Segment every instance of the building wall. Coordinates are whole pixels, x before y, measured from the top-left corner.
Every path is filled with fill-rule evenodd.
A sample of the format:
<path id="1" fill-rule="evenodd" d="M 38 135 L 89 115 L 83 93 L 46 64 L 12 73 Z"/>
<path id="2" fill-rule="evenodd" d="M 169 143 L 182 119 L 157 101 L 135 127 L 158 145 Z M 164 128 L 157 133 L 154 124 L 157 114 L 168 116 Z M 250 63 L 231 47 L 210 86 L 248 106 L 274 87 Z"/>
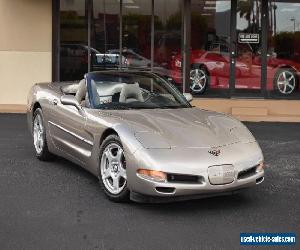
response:
<path id="1" fill-rule="evenodd" d="M 46 81 L 51 81 L 51 64 L 52 58 L 51 54 L 52 46 L 52 0 L 0 0 L 0 90 L 0 109 L 11 104 L 16 105 L 22 105 L 26 104 L 27 94 L 30 88 L 35 82 Z"/>

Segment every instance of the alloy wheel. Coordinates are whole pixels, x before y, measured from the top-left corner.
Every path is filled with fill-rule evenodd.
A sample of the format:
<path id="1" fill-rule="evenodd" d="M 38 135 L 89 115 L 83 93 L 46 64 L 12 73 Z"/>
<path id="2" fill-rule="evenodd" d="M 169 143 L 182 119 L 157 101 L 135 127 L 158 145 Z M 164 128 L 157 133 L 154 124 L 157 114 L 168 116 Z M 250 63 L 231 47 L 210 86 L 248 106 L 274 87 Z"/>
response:
<path id="1" fill-rule="evenodd" d="M 207 75 L 205 71 L 201 69 L 192 69 L 190 72 L 190 76 L 191 84 L 190 88 L 193 92 L 198 93 L 199 93 L 203 92 L 206 87 L 208 80 L 208 79 Z"/>
<path id="2" fill-rule="evenodd" d="M 285 94 L 290 94 L 295 90 L 296 86 L 296 79 L 294 73 L 290 71 L 286 70 L 287 71 L 283 71 L 278 75 L 277 82 L 277 87 L 280 92 L 280 93 Z"/>
<path id="3" fill-rule="evenodd" d="M 126 186 L 127 179 L 126 170 L 126 163 L 123 150 L 121 146 L 116 143 L 109 143 L 105 148 L 102 155 L 101 160 L 101 174 L 104 186 L 111 193 L 115 195 L 120 194 Z"/>

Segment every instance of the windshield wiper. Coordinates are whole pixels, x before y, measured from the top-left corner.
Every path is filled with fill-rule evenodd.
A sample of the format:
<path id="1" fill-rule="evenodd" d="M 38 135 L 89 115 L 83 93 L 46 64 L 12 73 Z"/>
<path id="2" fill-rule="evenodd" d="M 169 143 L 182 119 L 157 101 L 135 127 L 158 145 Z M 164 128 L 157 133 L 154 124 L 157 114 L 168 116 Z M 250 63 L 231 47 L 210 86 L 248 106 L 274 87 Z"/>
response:
<path id="1" fill-rule="evenodd" d="M 101 107 L 102 109 L 111 110 L 128 110 L 133 109 L 127 106 L 118 105 L 116 106 L 107 106 Z"/>
<path id="2" fill-rule="evenodd" d="M 182 106 L 154 106 L 148 107 L 150 106 L 146 107 L 148 106 L 140 106 L 136 107 L 132 107 L 132 109 L 173 109 L 186 108 Z"/>
<path id="3" fill-rule="evenodd" d="M 184 106 L 162 106 L 158 108 L 165 109 L 174 109 L 187 108 Z"/>

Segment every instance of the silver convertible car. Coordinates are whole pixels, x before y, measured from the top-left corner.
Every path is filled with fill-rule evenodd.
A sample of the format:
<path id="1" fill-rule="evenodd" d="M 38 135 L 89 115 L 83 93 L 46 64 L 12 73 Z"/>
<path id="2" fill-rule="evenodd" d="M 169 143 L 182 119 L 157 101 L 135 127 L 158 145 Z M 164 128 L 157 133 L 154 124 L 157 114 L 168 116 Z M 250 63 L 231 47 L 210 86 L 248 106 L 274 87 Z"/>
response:
<path id="1" fill-rule="evenodd" d="M 121 202 L 129 199 L 139 202 L 159 202 L 190 199 L 227 194 L 262 183 L 264 179 L 264 158 L 258 143 L 246 127 L 239 121 L 226 115 L 199 109 L 189 103 L 192 99 L 190 95 L 183 95 L 172 85 L 158 75 L 148 72 L 130 71 L 111 71 L 87 73 L 81 82 L 64 82 L 40 83 L 33 86 L 29 93 L 27 110 L 29 128 L 33 136 L 33 142 L 37 158 L 41 160 L 50 160 L 55 155 L 63 157 L 81 166 L 99 178 L 102 188 L 109 199 Z"/>

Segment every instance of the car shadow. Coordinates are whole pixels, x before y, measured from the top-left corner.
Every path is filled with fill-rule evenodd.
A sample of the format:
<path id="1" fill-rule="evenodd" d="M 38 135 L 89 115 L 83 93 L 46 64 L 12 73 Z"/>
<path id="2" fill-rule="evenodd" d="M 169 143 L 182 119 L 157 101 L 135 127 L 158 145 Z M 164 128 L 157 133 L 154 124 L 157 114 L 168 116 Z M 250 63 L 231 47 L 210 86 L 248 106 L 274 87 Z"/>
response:
<path id="1" fill-rule="evenodd" d="M 86 169 L 64 158 L 57 156 L 55 156 L 54 160 L 51 162 L 54 163 L 59 167 L 61 168 L 65 168 L 67 169 L 65 170 L 72 171 L 73 174 L 77 175 L 77 174 L 85 178 L 94 179 L 96 184 L 97 182 L 98 184 L 98 178 L 91 173 Z"/>
<path id="2" fill-rule="evenodd" d="M 162 213 L 163 212 L 170 215 L 174 214 L 183 213 L 190 213 L 194 211 L 201 211 L 228 210 L 236 210 L 245 208 L 249 209 L 251 207 L 255 207 L 255 202 L 248 194 L 244 193 L 237 193 L 237 194 L 222 196 L 212 197 L 208 197 L 200 199 L 191 200 L 183 201 L 179 201 L 168 203 L 141 204 L 136 203 L 132 203 L 132 207 L 133 206 L 139 209 Z M 247 192 L 246 190 L 243 192 Z"/>

